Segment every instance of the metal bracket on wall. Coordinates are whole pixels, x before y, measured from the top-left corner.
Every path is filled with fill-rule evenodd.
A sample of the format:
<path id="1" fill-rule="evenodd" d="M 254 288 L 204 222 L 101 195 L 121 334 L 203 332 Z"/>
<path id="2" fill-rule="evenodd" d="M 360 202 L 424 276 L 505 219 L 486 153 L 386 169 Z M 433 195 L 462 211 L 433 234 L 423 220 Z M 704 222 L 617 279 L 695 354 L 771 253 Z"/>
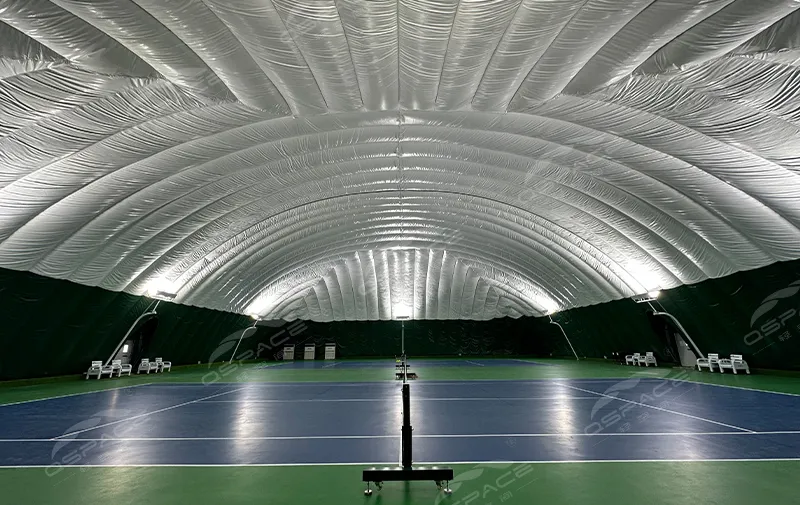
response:
<path id="1" fill-rule="evenodd" d="M 664 316 L 669 318 L 678 328 L 682 334 L 692 346 L 697 354 L 701 358 L 706 358 L 694 342 L 676 317 L 669 313 L 665 311 L 658 311 L 654 309 L 654 315 L 659 316 Z"/>
<path id="2" fill-rule="evenodd" d="M 561 325 L 557 322 L 553 321 L 552 316 L 548 314 L 549 322 L 554 325 L 558 326 L 568 343 L 577 361 L 579 359 L 578 355 L 570 341 L 565 331 Z"/>
<path id="3" fill-rule="evenodd" d="M 129 328 L 125 335 L 120 341 L 114 350 L 105 363 L 106 366 L 112 361 L 130 335 L 137 326 L 141 320 L 145 318 L 157 315 L 156 309 L 161 300 L 156 300 L 152 310 L 149 308 L 154 304 L 150 303 L 144 313 L 139 316 Z"/>

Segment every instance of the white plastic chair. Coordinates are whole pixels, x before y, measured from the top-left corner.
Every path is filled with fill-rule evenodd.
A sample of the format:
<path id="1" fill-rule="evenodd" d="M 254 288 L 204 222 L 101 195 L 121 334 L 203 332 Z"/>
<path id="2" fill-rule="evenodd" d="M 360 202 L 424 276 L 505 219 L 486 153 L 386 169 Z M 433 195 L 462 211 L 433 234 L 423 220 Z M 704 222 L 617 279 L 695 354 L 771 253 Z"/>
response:
<path id="1" fill-rule="evenodd" d="M 625 364 L 628 365 L 632 365 L 636 364 L 636 359 L 635 361 L 634 355 L 626 355 L 625 358 Z"/>
<path id="2" fill-rule="evenodd" d="M 639 365 L 643 363 L 647 368 L 651 363 L 655 366 L 657 366 L 657 362 L 655 356 L 654 358 L 653 352 L 646 352 L 644 356 L 639 355 L 638 362 Z"/>
<path id="3" fill-rule="evenodd" d="M 132 365 L 128 364 L 122 364 L 121 360 L 112 360 L 112 367 L 117 373 L 117 377 L 121 377 L 122 374 L 126 374 L 130 376 L 132 372 Z M 113 372 L 112 375 L 113 377 Z"/>
<path id="4" fill-rule="evenodd" d="M 718 365 L 721 373 L 724 373 L 723 369 L 731 369 L 735 375 L 737 373 L 737 369 L 746 371 L 747 374 L 750 374 L 749 366 L 743 359 L 742 355 L 732 354 L 729 360 L 724 358 L 719 360 Z"/>
<path id="5" fill-rule="evenodd" d="M 162 371 L 167 371 L 171 370 L 171 362 L 167 361 L 163 361 L 163 359 L 159 357 L 158 357 L 154 359 L 157 367 L 157 371 L 164 372 Z"/>
<path id="6" fill-rule="evenodd" d="M 148 374 L 152 371 L 157 371 L 157 364 L 154 362 L 150 362 L 148 358 L 143 358 L 140 363 L 137 370 L 137 375 L 143 371 L 144 371 Z"/>
<path id="7" fill-rule="evenodd" d="M 102 367 L 102 361 L 92 361 L 90 367 L 87 371 L 85 375 L 87 381 L 90 375 L 97 375 L 98 380 L 101 377 L 103 365 Z"/>
<path id="8" fill-rule="evenodd" d="M 91 375 L 96 375 L 99 380 L 103 375 L 108 374 L 109 376 L 113 375 L 113 370 L 112 365 L 104 366 L 102 361 L 92 361 L 90 367 L 87 371 L 85 375 L 87 380 Z"/>
<path id="9" fill-rule="evenodd" d="M 712 373 L 714 370 L 714 366 L 719 364 L 719 355 L 716 353 L 709 353 L 707 358 L 698 358 L 696 361 L 696 365 L 699 372 L 703 368 L 708 368 Z"/>
<path id="10" fill-rule="evenodd" d="M 639 360 L 641 356 L 640 353 L 635 353 L 631 356 L 632 360 L 631 364 L 634 365 L 639 365 Z M 627 355 L 626 357 L 626 364 L 627 362 Z"/>

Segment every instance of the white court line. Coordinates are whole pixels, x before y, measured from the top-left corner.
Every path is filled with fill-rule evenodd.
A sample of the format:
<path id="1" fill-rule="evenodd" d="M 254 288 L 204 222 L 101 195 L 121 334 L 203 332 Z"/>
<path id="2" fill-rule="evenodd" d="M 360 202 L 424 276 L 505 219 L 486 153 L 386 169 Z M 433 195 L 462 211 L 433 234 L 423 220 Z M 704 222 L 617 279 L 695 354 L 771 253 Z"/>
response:
<path id="1" fill-rule="evenodd" d="M 677 379 L 672 382 L 684 382 L 708 386 L 714 386 L 726 388 L 745 390 L 749 391 L 782 395 L 797 397 L 800 397 L 800 394 L 766 390 L 760 389 L 737 386 L 718 384 L 699 382 L 697 381 Z"/>
<path id="2" fill-rule="evenodd" d="M 557 396 L 555 397 L 453 397 L 449 398 L 427 397 L 416 397 L 411 401 L 516 401 L 537 401 L 541 400 L 550 401 L 579 400 L 596 400 L 596 396 Z M 390 400 L 396 401 L 402 399 L 398 396 L 388 396 L 383 398 L 347 399 L 265 399 L 243 400 L 211 400 L 203 401 L 200 403 L 287 403 L 342 402 L 378 402 Z"/>
<path id="3" fill-rule="evenodd" d="M 341 363 L 339 362 L 334 362 L 334 363 L 323 365 L 322 368 L 329 368 L 337 365 Z"/>
<path id="4" fill-rule="evenodd" d="M 726 462 L 734 463 L 741 462 L 789 462 L 800 461 L 800 458 L 733 458 L 731 459 L 650 459 L 628 460 L 531 460 L 509 461 L 461 461 L 439 462 L 417 462 L 414 466 L 453 465 L 478 465 L 541 464 L 585 464 L 608 463 L 693 463 Z M 258 463 L 254 464 L 244 463 L 222 464 L 114 464 L 102 465 L 63 465 L 63 468 L 173 468 L 196 467 L 317 467 L 350 466 L 385 467 L 394 464 L 389 462 L 354 462 L 350 463 Z M 0 465 L 0 469 L 32 469 L 45 468 L 52 465 Z"/>
<path id="5" fill-rule="evenodd" d="M 780 431 L 758 432 L 726 431 L 724 432 L 640 432 L 578 433 L 511 433 L 489 434 L 415 434 L 413 438 L 448 439 L 487 438 L 560 438 L 583 437 L 639 437 L 708 436 L 760 436 L 783 435 L 800 435 L 800 431 Z M 78 438 L 73 440 L 84 442 L 94 441 L 125 442 L 173 442 L 196 441 L 200 442 L 209 441 L 269 441 L 292 440 L 350 440 L 395 439 L 398 435 L 321 435 L 319 436 L 276 436 L 254 437 L 136 437 L 116 438 L 112 437 L 94 438 Z M 57 442 L 53 439 L 0 439 L 0 443 L 18 443 Z"/>
<path id="6" fill-rule="evenodd" d="M 579 388 L 564 383 L 563 386 L 576 390 L 597 395 L 603 397 L 653 409 L 656 410 L 670 413 L 710 423 L 751 433 L 756 433 L 752 430 L 728 424 L 719 422 L 696 416 L 655 406 L 629 400 L 618 397 Z"/>
<path id="7" fill-rule="evenodd" d="M 401 385 L 395 378 L 377 381 L 373 380 L 358 382 L 278 382 L 261 381 L 253 382 L 216 382 L 208 384 L 189 382 L 152 383 L 150 387 L 207 387 L 212 385 L 217 386 L 241 386 L 245 385 L 252 388 L 258 386 L 283 387 L 299 387 L 303 386 L 314 387 L 353 387 Z M 560 379 L 548 378 L 541 379 L 517 379 L 513 380 L 497 379 L 482 379 L 455 381 L 449 380 L 417 380 L 409 383 L 413 386 L 418 387 L 431 386 L 460 386 L 473 387 L 477 383 L 527 384 L 557 384 Z M 623 380 L 631 377 L 617 377 L 610 380 Z"/>
<path id="8" fill-rule="evenodd" d="M 213 386 L 219 387 L 224 386 L 233 386 L 253 388 L 257 386 L 282 387 L 299 387 L 303 386 L 328 388 L 333 387 L 364 387 L 365 385 L 382 386 L 393 384 L 401 384 L 393 378 L 381 381 L 349 382 L 327 382 L 323 381 L 317 382 L 271 382 L 267 381 L 247 382 L 215 382 L 207 384 L 191 382 L 150 383 L 151 388 L 163 387 L 184 388 L 201 388 Z"/>
<path id="9" fill-rule="evenodd" d="M 68 433 L 51 439 L 52 440 L 58 440 L 70 436 L 117 424 L 152 415 L 158 413 L 170 410 L 194 403 L 197 403 L 203 400 L 208 399 L 243 390 L 244 388 L 228 391 L 202 398 L 186 402 L 150 412 L 134 416 L 124 419 L 103 424 L 93 427 Z"/>
<path id="10" fill-rule="evenodd" d="M 239 386 L 245 384 L 249 387 L 259 386 L 284 387 L 314 386 L 319 387 L 350 387 L 383 386 L 391 384 L 398 384 L 397 380 L 389 379 L 381 381 L 370 381 L 345 383 L 325 382 L 299 382 L 295 383 L 279 382 L 216 382 L 212 384 L 205 384 L 198 382 L 159 382 L 143 384 L 152 387 L 207 387 L 211 385 L 220 386 L 224 385 Z M 595 378 L 541 378 L 508 380 L 502 379 L 478 379 L 459 381 L 452 381 L 418 380 L 411 385 L 419 387 L 428 386 L 471 386 L 478 382 L 485 383 L 543 384 L 562 384 L 566 381 L 575 382 L 584 384 L 591 383 L 607 384 L 612 381 L 617 381 L 635 378 L 634 376 L 621 376 L 617 377 Z M 764 393 L 799 397 L 799 394 L 729 385 L 700 382 L 692 380 L 670 378 L 666 376 L 660 377 L 655 376 L 651 377 L 639 377 L 644 381 L 660 381 L 683 382 L 697 385 L 730 388 Z M 76 394 L 85 394 L 112 390 L 109 389 Z"/>
<path id="11" fill-rule="evenodd" d="M 36 402 L 83 395 L 97 393 L 133 388 L 153 384 L 151 383 L 141 383 L 143 384 L 138 384 L 126 386 L 122 386 L 96 390 L 60 395 L 50 397 L 20 401 L 16 402 L 0 404 L 0 407 L 4 407 Z"/>
<path id="12" fill-rule="evenodd" d="M 520 362 L 545 366 L 558 366 L 556 365 L 550 365 L 532 360 L 528 360 L 511 358 L 504 358 L 510 361 L 515 361 Z"/>
<path id="13" fill-rule="evenodd" d="M 375 439 L 394 439 L 399 437 L 396 435 L 332 435 L 330 436 L 289 436 L 255 437 L 141 437 L 119 438 L 110 437 L 96 438 L 77 438 L 72 440 L 76 442 L 100 441 L 119 442 L 141 442 L 151 441 L 156 442 L 211 441 L 269 441 L 292 440 L 340 440 Z M 0 443 L 8 443 L 15 442 L 19 443 L 46 442 L 58 442 L 61 440 L 49 439 L 0 439 Z"/>
<path id="14" fill-rule="evenodd" d="M 701 385 L 744 390 L 749 391 L 789 396 L 800 397 L 800 394 L 769 390 L 730 385 L 701 382 L 695 380 L 672 378 L 668 376 L 649 376 L 647 377 L 637 377 L 644 381 L 664 381 L 677 382 Z M 613 380 L 624 380 L 636 377 L 631 375 L 630 377 L 608 378 L 589 378 L 583 379 L 557 378 L 549 379 L 556 383 L 560 384 L 564 381 L 568 381 L 584 383 L 607 383 Z M 530 379 L 533 381 L 539 379 Z"/>
<path id="15" fill-rule="evenodd" d="M 465 362 L 473 365 L 482 367 L 486 365 L 482 364 L 469 360 L 465 360 Z"/>

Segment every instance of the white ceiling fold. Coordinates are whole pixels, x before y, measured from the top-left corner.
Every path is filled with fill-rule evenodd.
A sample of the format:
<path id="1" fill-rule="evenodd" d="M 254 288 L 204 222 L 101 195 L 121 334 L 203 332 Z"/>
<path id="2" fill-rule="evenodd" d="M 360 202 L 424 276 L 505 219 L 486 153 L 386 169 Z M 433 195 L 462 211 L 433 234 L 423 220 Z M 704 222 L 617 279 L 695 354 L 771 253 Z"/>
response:
<path id="1" fill-rule="evenodd" d="M 541 314 L 700 281 L 800 256 L 800 0 L 169 0 L 0 0 L 0 266 L 141 295 L 153 284 L 176 293 L 179 302 L 277 319 L 388 320 L 406 313 L 417 319 L 486 319 Z"/>

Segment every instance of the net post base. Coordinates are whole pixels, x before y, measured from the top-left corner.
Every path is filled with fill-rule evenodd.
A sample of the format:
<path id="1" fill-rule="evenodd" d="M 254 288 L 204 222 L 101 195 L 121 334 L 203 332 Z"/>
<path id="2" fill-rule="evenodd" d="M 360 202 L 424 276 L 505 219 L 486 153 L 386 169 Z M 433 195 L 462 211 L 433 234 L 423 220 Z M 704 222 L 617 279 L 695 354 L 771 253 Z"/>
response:
<path id="1" fill-rule="evenodd" d="M 403 468 L 405 467 L 387 467 L 379 468 L 375 467 L 363 470 L 362 480 L 366 483 L 367 487 L 365 491 L 365 495 L 371 495 L 370 483 L 375 483 L 377 489 L 381 489 L 384 482 L 417 481 L 432 481 L 447 494 L 451 492 L 449 488 L 449 482 L 454 478 L 454 472 L 452 468 L 442 467 L 430 467 L 424 466 Z"/>

